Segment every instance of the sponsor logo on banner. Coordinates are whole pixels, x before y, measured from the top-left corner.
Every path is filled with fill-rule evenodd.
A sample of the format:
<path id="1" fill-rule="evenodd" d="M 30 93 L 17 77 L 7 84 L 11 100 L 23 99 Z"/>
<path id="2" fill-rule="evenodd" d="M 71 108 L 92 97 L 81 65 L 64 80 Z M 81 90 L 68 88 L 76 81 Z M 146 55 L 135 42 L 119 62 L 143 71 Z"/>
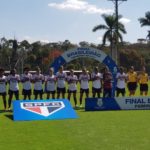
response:
<path id="1" fill-rule="evenodd" d="M 23 109 L 27 111 L 41 115 L 47 117 L 59 111 L 65 107 L 64 103 L 62 101 L 58 101 L 56 102 L 24 102 L 20 103 L 21 107 L 21 109 Z"/>
<path id="2" fill-rule="evenodd" d="M 97 103 L 97 104 L 99 107 L 103 107 L 103 102 L 101 98 L 98 98 Z"/>

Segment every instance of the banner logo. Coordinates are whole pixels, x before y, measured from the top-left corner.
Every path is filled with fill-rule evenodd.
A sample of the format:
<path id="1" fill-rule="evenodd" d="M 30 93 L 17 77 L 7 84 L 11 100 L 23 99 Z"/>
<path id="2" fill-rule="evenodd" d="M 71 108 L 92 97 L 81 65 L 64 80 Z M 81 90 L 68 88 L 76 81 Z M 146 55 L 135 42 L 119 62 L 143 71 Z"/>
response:
<path id="1" fill-rule="evenodd" d="M 20 103 L 21 107 L 21 109 L 23 109 L 27 111 L 29 111 L 33 113 L 34 113 L 47 117 L 57 112 L 65 107 L 64 103 L 62 101 L 58 101 L 56 102 L 24 102 Z"/>
<path id="2" fill-rule="evenodd" d="M 98 98 L 97 103 L 98 106 L 101 107 L 103 106 L 103 102 L 101 98 Z"/>

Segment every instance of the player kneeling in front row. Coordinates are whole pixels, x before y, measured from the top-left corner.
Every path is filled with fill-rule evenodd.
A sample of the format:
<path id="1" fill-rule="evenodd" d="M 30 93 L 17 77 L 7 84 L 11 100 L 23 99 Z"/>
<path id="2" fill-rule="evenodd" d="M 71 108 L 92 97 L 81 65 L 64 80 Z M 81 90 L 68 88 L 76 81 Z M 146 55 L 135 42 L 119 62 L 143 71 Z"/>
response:
<path id="1" fill-rule="evenodd" d="M 24 95 L 24 98 L 22 99 L 26 100 L 28 96 L 29 101 L 30 99 L 31 101 L 31 86 L 32 74 L 29 73 L 29 69 L 30 71 L 29 67 L 25 67 L 24 70 L 24 72 L 21 77 L 21 81 L 23 86 L 22 95 Z"/>
<path id="2" fill-rule="evenodd" d="M 74 72 L 71 68 L 70 73 L 71 74 L 67 77 L 68 85 L 68 100 L 70 100 L 71 96 L 72 92 L 73 93 L 74 103 L 75 103 L 75 107 L 77 107 L 77 99 L 76 95 L 77 91 L 77 83 L 78 79 L 76 75 L 74 75 Z"/>
<path id="3" fill-rule="evenodd" d="M 0 96 L 2 96 L 3 100 L 4 110 L 8 109 L 7 108 L 6 99 L 6 88 L 7 80 L 5 75 L 4 74 L 4 69 L 2 68 L 0 68 Z"/>
<path id="4" fill-rule="evenodd" d="M 47 94 L 47 99 L 51 98 L 50 97 L 50 93 L 51 94 L 53 99 L 55 99 L 55 88 L 56 78 L 54 74 L 52 73 L 54 72 L 52 67 L 51 69 L 50 67 L 49 71 L 49 75 L 45 77 L 45 90 Z"/>

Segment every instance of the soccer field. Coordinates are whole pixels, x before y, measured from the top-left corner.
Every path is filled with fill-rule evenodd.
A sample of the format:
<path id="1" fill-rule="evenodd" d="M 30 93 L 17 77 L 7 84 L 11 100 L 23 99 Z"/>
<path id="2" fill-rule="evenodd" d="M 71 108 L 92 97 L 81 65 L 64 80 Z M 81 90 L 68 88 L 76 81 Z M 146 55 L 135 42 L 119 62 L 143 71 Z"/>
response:
<path id="1" fill-rule="evenodd" d="M 15 122 L 11 119 L 13 117 L 11 112 L 0 112 L 0 150 L 44 150 L 48 149 L 53 150 L 115 150 L 149 150 L 150 144 L 149 142 L 150 138 L 150 120 L 149 122 L 150 110 L 142 111 L 107 111 L 85 112 L 84 109 L 76 110 L 79 117 L 78 119 L 63 120 L 43 121 L 33 121 Z M 0 109 L 2 109 L 2 101 L 0 101 Z"/>

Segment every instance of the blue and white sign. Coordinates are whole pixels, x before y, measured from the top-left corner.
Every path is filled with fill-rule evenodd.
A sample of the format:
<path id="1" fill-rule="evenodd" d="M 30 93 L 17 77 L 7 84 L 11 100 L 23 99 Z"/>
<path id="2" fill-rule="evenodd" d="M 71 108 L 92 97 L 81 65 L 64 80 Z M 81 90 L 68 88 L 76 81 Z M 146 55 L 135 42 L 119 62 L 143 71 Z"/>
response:
<path id="1" fill-rule="evenodd" d="M 87 98 L 85 104 L 85 110 L 87 111 L 104 110 L 150 110 L 150 97 L 121 97 L 117 98 Z"/>
<path id="2" fill-rule="evenodd" d="M 14 119 L 15 121 L 32 120 L 44 120 L 59 119 L 76 118 L 77 118 L 76 112 L 73 109 L 70 103 L 67 99 L 60 99 L 56 100 L 33 100 L 17 101 L 13 101 L 13 107 Z"/>
<path id="3" fill-rule="evenodd" d="M 116 81 L 116 75 L 118 71 L 118 68 L 116 64 L 112 59 L 112 58 L 107 55 L 101 50 L 95 49 L 96 48 L 86 47 L 76 47 L 78 48 L 74 48 L 69 50 L 64 53 L 53 62 L 51 66 L 52 67 L 54 68 L 54 72 L 56 73 L 60 67 L 60 66 L 70 62 L 78 58 L 91 58 L 97 60 L 99 62 L 103 63 L 107 66 L 108 66 L 109 69 L 113 76 L 113 96 L 115 95 Z"/>

